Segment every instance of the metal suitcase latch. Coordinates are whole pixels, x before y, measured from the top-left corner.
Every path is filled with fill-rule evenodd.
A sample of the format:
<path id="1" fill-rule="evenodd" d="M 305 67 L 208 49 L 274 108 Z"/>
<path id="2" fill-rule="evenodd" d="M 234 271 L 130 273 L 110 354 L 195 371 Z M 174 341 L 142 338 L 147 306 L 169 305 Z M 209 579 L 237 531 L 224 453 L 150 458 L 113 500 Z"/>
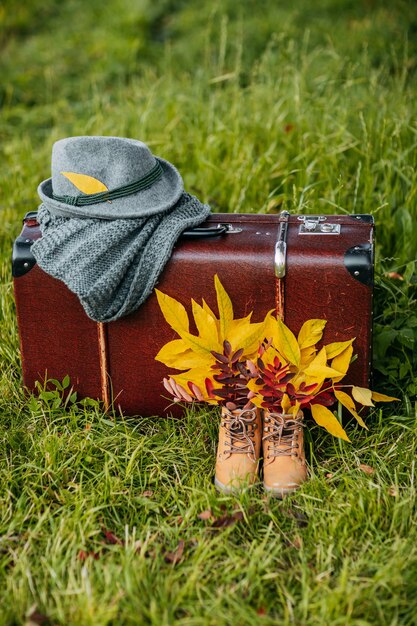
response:
<path id="1" fill-rule="evenodd" d="M 299 228 L 299 235 L 340 235 L 340 224 L 333 223 L 327 222 L 327 218 L 324 216 L 315 216 L 310 215 L 306 216 L 298 216 L 298 220 L 302 222 Z"/>

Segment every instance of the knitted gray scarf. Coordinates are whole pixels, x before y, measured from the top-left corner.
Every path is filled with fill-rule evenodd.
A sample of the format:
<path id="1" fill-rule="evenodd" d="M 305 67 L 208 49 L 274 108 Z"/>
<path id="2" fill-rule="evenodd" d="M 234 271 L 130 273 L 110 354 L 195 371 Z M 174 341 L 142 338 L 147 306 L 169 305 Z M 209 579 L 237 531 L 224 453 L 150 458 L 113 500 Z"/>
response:
<path id="1" fill-rule="evenodd" d="M 206 219 L 210 212 L 210 207 L 201 203 L 196 197 L 184 192 L 177 203 L 169 210 L 145 218 L 111 219 L 65 218 L 55 215 L 42 203 L 37 215 L 43 237 L 32 244 L 32 251 L 40 267 L 50 275 L 64 282 L 78 297 L 88 316 L 98 322 L 110 322 L 135 311 L 151 293 L 162 270 L 170 257 L 175 243 L 183 230 L 196 226 Z"/>

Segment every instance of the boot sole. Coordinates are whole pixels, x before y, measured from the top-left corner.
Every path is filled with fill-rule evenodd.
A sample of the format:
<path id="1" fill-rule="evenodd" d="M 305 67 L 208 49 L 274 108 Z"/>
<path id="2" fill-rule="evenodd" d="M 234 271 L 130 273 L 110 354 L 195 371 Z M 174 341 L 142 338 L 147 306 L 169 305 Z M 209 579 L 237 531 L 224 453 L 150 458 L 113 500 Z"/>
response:
<path id="1" fill-rule="evenodd" d="M 222 483 L 215 477 L 214 482 L 216 489 L 226 494 L 239 493 L 245 490 L 245 489 L 254 487 L 256 484 L 256 482 L 254 483 L 243 482 L 243 480 L 241 485 L 234 485 L 230 486 Z"/>
<path id="2" fill-rule="evenodd" d="M 282 499 L 287 495 L 289 495 L 295 492 L 299 489 L 299 486 L 293 487 L 275 489 L 277 488 L 268 487 L 265 483 L 263 485 L 264 489 L 267 493 L 273 497 L 280 499 Z"/>

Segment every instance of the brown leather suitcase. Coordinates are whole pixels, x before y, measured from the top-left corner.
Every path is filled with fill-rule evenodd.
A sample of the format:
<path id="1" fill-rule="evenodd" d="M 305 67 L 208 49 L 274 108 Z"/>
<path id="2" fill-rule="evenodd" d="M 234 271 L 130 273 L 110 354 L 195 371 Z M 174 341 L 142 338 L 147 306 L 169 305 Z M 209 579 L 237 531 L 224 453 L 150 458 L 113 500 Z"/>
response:
<path id="1" fill-rule="evenodd" d="M 370 215 L 304 216 L 283 213 L 279 215 L 240 214 L 213 214 L 201 228 L 185 234 L 179 242 L 157 285 L 160 290 L 176 298 L 190 311 L 191 297 L 200 302 L 202 297 L 216 310 L 213 276 L 217 273 L 233 302 L 236 316 L 241 318 L 253 309 L 253 321 L 259 321 L 275 306 L 293 332 L 297 332 L 305 320 L 311 318 L 327 319 L 324 342 L 340 341 L 355 337 L 354 348 L 358 357 L 351 366 L 346 382 L 362 386 L 369 386 L 372 323 L 373 241 L 373 219 Z M 98 398 L 129 415 L 162 415 L 173 410 L 162 383 L 168 368 L 153 359 L 160 348 L 176 336 L 163 319 L 154 293 L 138 311 L 117 321 L 104 324 L 94 322 L 86 316 L 76 296 L 61 282 L 44 273 L 37 265 L 30 251 L 31 243 L 41 236 L 35 212 L 25 215 L 22 232 L 15 242 L 13 252 L 13 274 L 20 340 L 24 386 L 34 390 L 36 380 L 51 378 L 62 380 L 67 374 L 79 396 Z"/>

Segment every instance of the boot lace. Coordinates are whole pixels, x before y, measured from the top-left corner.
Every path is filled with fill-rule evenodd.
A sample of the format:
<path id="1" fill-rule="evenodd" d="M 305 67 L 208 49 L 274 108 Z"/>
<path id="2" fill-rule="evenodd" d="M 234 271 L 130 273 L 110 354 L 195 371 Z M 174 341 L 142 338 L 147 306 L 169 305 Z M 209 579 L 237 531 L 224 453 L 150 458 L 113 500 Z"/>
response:
<path id="1" fill-rule="evenodd" d="M 303 416 L 294 418 L 285 416 L 280 414 L 271 414 L 270 412 L 269 417 L 265 418 L 267 425 L 267 433 L 261 439 L 273 445 L 268 445 L 268 457 L 287 456 L 294 454 L 298 455 L 299 444 L 297 434 L 303 426 Z"/>
<path id="2" fill-rule="evenodd" d="M 256 456 L 254 441 L 254 435 L 258 425 L 256 422 L 256 410 L 249 410 L 243 411 L 235 415 L 226 409 L 225 413 L 222 418 L 221 425 L 225 428 L 227 436 L 225 440 L 225 444 L 226 452 L 230 454 L 250 454 L 254 459 Z"/>

